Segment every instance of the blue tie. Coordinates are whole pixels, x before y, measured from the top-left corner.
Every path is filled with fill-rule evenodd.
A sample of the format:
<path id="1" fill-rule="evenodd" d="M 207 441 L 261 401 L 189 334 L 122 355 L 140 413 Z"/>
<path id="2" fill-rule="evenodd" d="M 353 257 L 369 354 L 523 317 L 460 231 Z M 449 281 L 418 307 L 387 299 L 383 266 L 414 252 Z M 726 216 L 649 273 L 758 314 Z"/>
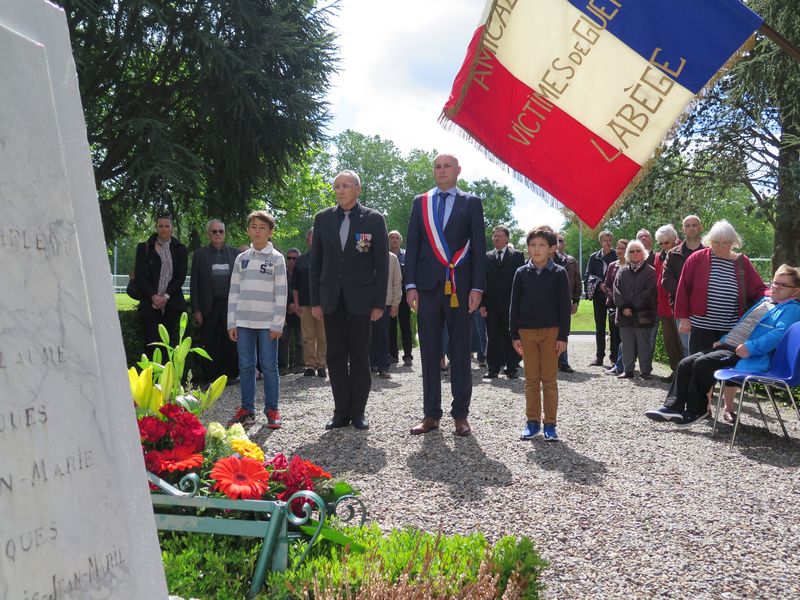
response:
<path id="1" fill-rule="evenodd" d="M 437 206 L 437 217 L 440 224 L 444 227 L 444 218 L 445 214 L 446 200 L 449 194 L 446 192 L 439 192 L 439 200 Z"/>

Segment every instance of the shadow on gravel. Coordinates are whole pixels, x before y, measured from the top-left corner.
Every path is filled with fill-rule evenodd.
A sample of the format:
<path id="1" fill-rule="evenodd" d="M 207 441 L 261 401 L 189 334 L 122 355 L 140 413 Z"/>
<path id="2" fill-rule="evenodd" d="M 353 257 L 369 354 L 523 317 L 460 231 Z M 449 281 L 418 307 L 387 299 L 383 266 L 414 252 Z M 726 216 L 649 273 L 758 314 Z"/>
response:
<path id="1" fill-rule="evenodd" d="M 428 481 L 449 486 L 451 497 L 462 497 L 466 494 L 472 499 L 484 499 L 487 494 L 487 488 L 506 487 L 512 484 L 512 474 L 504 463 L 488 458 L 474 436 L 463 438 L 454 438 L 454 449 L 445 442 L 445 436 L 451 436 L 450 432 L 439 430 L 424 434 L 420 449 L 407 457 L 407 467 L 417 481 Z"/>
<path id="2" fill-rule="evenodd" d="M 770 431 L 765 430 L 759 416 L 757 422 L 752 424 L 746 423 L 740 423 L 733 451 L 752 461 L 785 469 L 795 469 L 800 467 L 800 440 L 790 432 L 790 440 L 784 438 L 779 425 L 775 419 L 766 418 L 770 427 Z M 715 437 L 710 437 L 714 421 L 708 420 L 704 427 L 691 430 L 675 431 L 695 437 L 705 437 L 717 444 L 721 457 L 729 453 L 728 449 L 732 433 L 732 425 L 720 423 Z"/>
<path id="3" fill-rule="evenodd" d="M 579 383 L 583 383 L 595 379 L 599 379 L 599 374 L 592 372 L 582 372 L 576 370 L 573 374 L 559 372 L 558 377 L 559 381 Z"/>
<path id="4" fill-rule="evenodd" d="M 563 441 L 555 442 L 548 442 L 539 437 L 532 441 L 533 449 L 527 452 L 528 461 L 536 464 L 542 469 L 548 471 L 558 471 L 562 473 L 565 481 L 585 485 L 595 486 L 602 485 L 607 470 L 604 463 L 578 453 Z"/>
<path id="5" fill-rule="evenodd" d="M 369 445 L 370 437 L 369 432 L 362 432 L 350 427 L 325 432 L 317 442 L 299 447 L 293 452 L 304 458 L 317 463 L 333 474 L 351 471 L 363 474 L 376 474 L 387 466 L 386 450 Z"/>

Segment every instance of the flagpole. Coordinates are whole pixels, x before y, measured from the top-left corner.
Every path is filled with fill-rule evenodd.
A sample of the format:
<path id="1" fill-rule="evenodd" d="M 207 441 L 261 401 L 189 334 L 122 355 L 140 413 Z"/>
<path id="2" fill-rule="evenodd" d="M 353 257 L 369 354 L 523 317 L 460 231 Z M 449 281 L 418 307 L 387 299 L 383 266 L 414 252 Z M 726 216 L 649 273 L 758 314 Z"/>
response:
<path id="1" fill-rule="evenodd" d="M 773 41 L 785 52 L 798 63 L 800 63 L 800 50 L 766 23 L 764 23 L 760 26 L 758 31 Z"/>

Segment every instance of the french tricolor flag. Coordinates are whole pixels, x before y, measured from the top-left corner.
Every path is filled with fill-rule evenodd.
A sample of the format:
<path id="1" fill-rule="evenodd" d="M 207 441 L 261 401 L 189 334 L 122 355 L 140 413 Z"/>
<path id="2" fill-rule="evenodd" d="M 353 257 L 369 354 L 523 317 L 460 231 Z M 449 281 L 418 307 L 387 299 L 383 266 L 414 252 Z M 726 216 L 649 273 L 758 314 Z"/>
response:
<path id="1" fill-rule="evenodd" d="M 441 117 L 462 129 L 467 135 L 537 189 L 574 211 L 589 227 L 595 227 L 617 200 L 637 183 L 662 140 L 671 132 L 689 105 L 729 62 L 745 51 L 763 20 L 738 0 L 489 0 Z"/>

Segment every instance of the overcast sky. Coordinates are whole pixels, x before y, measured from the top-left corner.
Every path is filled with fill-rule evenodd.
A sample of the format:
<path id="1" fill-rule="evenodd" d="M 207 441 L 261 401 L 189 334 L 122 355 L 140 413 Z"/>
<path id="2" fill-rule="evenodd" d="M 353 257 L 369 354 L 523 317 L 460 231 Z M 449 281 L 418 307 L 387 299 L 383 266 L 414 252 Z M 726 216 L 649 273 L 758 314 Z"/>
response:
<path id="1" fill-rule="evenodd" d="M 485 0 L 405 0 L 398 2 L 371 0 L 341 0 L 340 11 L 332 22 L 339 35 L 340 57 L 340 73 L 335 77 L 329 98 L 333 115 L 330 132 L 335 134 L 347 129 L 392 140 L 404 153 L 413 148 L 451 152 L 459 157 L 463 178 L 470 181 L 487 177 L 509 186 L 516 199 L 514 214 L 522 230 L 542 222 L 558 228 L 564 219 L 559 211 L 551 208 L 536 195 L 454 132 L 446 131 L 437 121 L 465 55 L 468 43 L 477 25 L 485 4 Z"/>

